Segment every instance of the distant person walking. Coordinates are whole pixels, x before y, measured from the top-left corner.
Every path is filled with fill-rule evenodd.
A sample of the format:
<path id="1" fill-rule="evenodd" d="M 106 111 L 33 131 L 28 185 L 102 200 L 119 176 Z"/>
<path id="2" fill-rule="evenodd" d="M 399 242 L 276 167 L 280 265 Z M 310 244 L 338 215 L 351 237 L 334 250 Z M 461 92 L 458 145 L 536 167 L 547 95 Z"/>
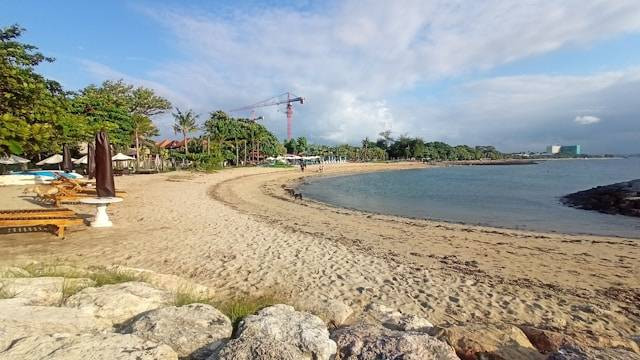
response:
<path id="1" fill-rule="evenodd" d="M 304 172 L 305 168 L 305 165 L 304 161 L 301 160 L 300 162 L 300 166 L 301 172 Z"/>

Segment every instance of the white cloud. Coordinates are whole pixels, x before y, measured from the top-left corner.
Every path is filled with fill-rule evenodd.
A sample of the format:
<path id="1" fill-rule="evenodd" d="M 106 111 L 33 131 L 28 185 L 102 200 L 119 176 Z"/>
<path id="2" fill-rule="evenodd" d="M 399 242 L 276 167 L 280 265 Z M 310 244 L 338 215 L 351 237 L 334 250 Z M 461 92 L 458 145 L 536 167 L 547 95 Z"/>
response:
<path id="1" fill-rule="evenodd" d="M 640 3 L 636 0 L 570 0 L 559 2 L 535 0 L 525 2 L 418 0 L 397 2 L 347 0 L 308 10 L 262 7 L 225 10 L 221 13 L 207 13 L 201 10 L 153 7 L 142 10 L 170 30 L 182 60 L 164 63 L 149 70 L 145 77 L 184 103 L 203 112 L 218 108 L 227 109 L 251 103 L 284 91 L 291 91 L 308 99 L 306 103 L 295 108 L 294 135 L 306 135 L 315 141 L 356 142 L 365 136 L 373 136 L 385 128 L 391 128 L 396 135 L 406 132 L 434 139 L 475 144 L 495 143 L 509 148 L 537 146 L 536 140 L 520 135 L 579 114 L 575 109 L 607 107 L 600 99 L 624 84 L 633 84 L 638 78 L 638 71 L 623 71 L 581 76 L 512 76 L 470 82 L 456 88 L 447 102 L 427 105 L 414 93 L 414 101 L 398 100 L 418 85 L 461 76 L 473 75 L 509 62 L 572 46 L 582 46 L 620 34 L 640 31 Z M 265 108 L 265 123 L 282 137 L 285 133 L 284 113 Z M 607 114 L 607 124 L 616 123 Z M 619 111 L 603 108 L 602 113 Z M 631 103 L 624 102 L 622 108 L 627 109 Z"/>
<path id="2" fill-rule="evenodd" d="M 588 125 L 598 123 L 602 120 L 599 117 L 587 115 L 585 116 L 576 116 L 574 120 L 575 123 L 582 125 Z"/>

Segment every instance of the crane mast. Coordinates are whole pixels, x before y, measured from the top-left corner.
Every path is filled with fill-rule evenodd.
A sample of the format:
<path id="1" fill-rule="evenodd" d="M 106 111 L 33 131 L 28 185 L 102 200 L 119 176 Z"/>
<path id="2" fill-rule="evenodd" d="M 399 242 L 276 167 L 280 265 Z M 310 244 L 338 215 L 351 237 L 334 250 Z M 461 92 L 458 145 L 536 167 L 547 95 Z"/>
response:
<path id="1" fill-rule="evenodd" d="M 289 141 L 292 137 L 293 104 L 297 102 L 304 104 L 304 98 L 293 94 L 289 92 L 287 92 L 268 99 L 249 105 L 230 110 L 229 110 L 230 113 L 235 112 L 251 111 L 252 120 L 256 120 L 255 113 L 256 109 L 266 107 L 286 104 L 287 130 L 287 138 Z M 284 99 L 285 95 L 287 99 Z"/>

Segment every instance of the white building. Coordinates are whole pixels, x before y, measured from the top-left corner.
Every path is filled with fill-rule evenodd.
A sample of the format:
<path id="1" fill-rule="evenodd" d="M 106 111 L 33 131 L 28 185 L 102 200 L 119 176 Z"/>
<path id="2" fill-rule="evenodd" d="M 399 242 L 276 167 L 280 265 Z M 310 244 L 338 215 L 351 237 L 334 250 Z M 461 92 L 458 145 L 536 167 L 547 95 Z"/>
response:
<path id="1" fill-rule="evenodd" d="M 556 154 L 560 153 L 561 147 L 560 145 L 549 145 L 551 146 L 547 146 L 547 148 L 546 152 L 550 154 Z"/>

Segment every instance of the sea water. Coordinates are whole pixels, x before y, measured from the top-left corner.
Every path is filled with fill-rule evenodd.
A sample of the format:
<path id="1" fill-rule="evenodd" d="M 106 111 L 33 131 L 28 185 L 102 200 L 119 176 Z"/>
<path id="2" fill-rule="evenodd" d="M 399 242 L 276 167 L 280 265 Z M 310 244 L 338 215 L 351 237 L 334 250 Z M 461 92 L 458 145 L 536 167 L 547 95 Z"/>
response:
<path id="1" fill-rule="evenodd" d="M 489 166 L 463 166 L 378 172 L 341 176 L 314 178 L 300 188 L 304 196 L 336 206 L 385 214 L 517 229 L 582 234 L 592 234 L 640 238 L 640 218 L 617 215 L 611 215 L 568 207 L 560 203 L 560 196 L 598 186 L 640 178 L 640 158 L 622 159 L 560 160 L 543 161 L 533 165 Z"/>

